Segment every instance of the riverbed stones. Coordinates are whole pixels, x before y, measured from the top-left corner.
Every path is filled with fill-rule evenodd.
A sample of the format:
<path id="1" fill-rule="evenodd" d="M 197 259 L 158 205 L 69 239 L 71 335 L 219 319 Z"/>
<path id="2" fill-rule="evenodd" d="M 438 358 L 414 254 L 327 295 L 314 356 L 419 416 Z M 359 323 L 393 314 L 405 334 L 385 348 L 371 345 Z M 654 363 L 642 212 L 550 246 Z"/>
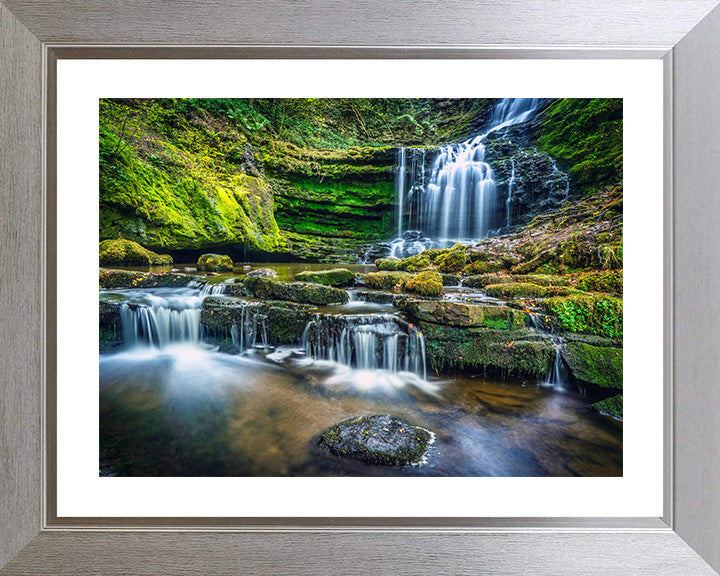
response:
<path id="1" fill-rule="evenodd" d="M 320 445 L 339 457 L 359 460 L 372 464 L 398 466 L 416 464 L 422 462 L 435 435 L 428 430 L 391 415 L 373 415 L 358 417 L 343 421 L 324 430 L 320 437 Z"/>
<path id="2" fill-rule="evenodd" d="M 197 262 L 197 271 L 217 272 L 232 271 L 233 267 L 233 263 L 230 256 L 210 253 L 201 255 Z"/>
<path id="3" fill-rule="evenodd" d="M 618 420 L 623 420 L 623 395 L 617 395 L 615 396 L 609 397 L 601 401 L 591 404 L 591 408 L 604 415 L 609 416 Z"/>
<path id="4" fill-rule="evenodd" d="M 270 268 L 260 268 L 247 272 L 246 277 L 256 277 L 273 278 L 277 277 L 277 272 Z"/>
<path id="5" fill-rule="evenodd" d="M 313 283 L 293 282 L 279 282 L 267 278 L 251 277 L 245 279 L 244 284 L 249 293 L 258 298 L 289 301 L 299 303 L 313 304 L 319 306 L 333 304 L 344 304 L 350 300 L 347 291 L 328 286 Z"/>

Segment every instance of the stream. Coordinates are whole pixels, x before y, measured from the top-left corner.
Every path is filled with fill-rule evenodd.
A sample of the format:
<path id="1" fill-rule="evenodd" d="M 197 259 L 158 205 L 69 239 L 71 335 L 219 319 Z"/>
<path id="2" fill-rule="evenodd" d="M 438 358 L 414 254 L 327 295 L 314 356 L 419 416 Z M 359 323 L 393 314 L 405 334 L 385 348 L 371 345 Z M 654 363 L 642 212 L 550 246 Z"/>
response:
<path id="1" fill-rule="evenodd" d="M 110 476 L 622 476 L 622 423 L 590 410 L 586 396 L 557 375 L 536 379 L 488 377 L 482 374 L 436 375 L 426 363 L 423 334 L 405 321 L 392 305 L 361 300 L 353 288 L 349 303 L 318 307 L 297 344 L 273 348 L 267 344 L 267 319 L 250 305 L 229 337 L 241 353 L 234 355 L 218 352 L 218 342 L 207 337 L 199 320 L 203 298 L 224 293 L 223 283 L 239 273 L 210 276 L 211 283 L 194 283 L 182 288 L 150 288 L 100 291 L 104 297 L 121 298 L 122 345 L 118 349 L 100 354 L 100 474 Z M 372 414 L 392 414 L 433 431 L 436 437 L 423 464 L 401 467 L 379 466 L 333 456 L 318 448 L 317 437 L 324 429 L 347 418 Z M 237 264 L 242 273 L 255 268 L 272 267 L 284 281 L 299 271 L 327 269 L 327 264 Z M 483 297 L 456 288 L 445 295 L 448 299 Z M 151 271 L 193 272 L 193 265 L 176 265 Z M 344 265 L 356 273 L 373 270 L 373 266 Z"/>

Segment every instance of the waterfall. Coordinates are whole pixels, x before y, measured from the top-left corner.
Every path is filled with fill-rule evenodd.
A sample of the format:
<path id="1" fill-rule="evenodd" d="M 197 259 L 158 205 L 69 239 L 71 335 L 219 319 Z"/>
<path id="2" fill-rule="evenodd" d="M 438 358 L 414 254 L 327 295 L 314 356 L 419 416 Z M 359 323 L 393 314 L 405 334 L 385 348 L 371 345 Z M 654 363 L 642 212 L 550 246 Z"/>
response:
<path id="1" fill-rule="evenodd" d="M 233 344 L 243 352 L 260 348 L 266 351 L 269 349 L 266 321 L 268 316 L 260 312 L 259 307 L 256 303 L 244 303 L 241 312 L 241 317 L 240 324 L 234 323 L 231 328 L 231 335 Z"/>
<path id="2" fill-rule="evenodd" d="M 506 226 L 510 226 L 511 223 L 512 197 L 513 188 L 515 180 L 515 164 L 514 159 L 511 159 L 511 175 L 510 179 L 508 183 L 508 194 L 506 202 Z"/>
<path id="3" fill-rule="evenodd" d="M 567 370 L 561 356 L 561 348 L 563 344 L 562 338 L 549 332 L 542 316 L 532 312 L 529 316 L 531 326 L 539 333 L 548 336 L 555 350 L 555 356 L 553 364 L 544 381 L 543 384 L 554 388 L 563 389 L 567 381 Z"/>
<path id="4" fill-rule="evenodd" d="M 402 147 L 398 149 L 398 166 L 396 178 L 397 213 L 397 223 L 398 237 L 401 237 L 403 232 L 402 227 L 403 222 L 404 200 L 405 177 L 406 169 L 406 157 L 405 148 Z"/>
<path id="5" fill-rule="evenodd" d="M 385 370 L 392 373 L 403 372 L 410 372 L 427 379 L 424 338 L 416 328 L 409 325 L 403 327 L 393 315 L 357 315 L 335 316 L 317 314 L 307 325 L 303 335 L 303 346 L 308 357 L 318 360 L 328 360 L 361 370 Z"/>
<path id="6" fill-rule="evenodd" d="M 124 291 L 130 299 L 120 307 L 120 315 L 123 340 L 126 347 L 146 346 L 162 348 L 170 344 L 185 342 L 190 343 L 200 343 L 202 336 L 202 330 L 200 322 L 202 300 L 207 296 L 221 294 L 224 290 L 224 285 L 193 282 L 186 287 L 180 288 L 157 288 L 138 291 Z"/>
<path id="7" fill-rule="evenodd" d="M 406 159 L 407 151 L 402 147 L 398 153 L 399 163 L 396 185 L 396 197 L 399 204 L 397 215 L 397 240 L 392 243 L 392 255 L 402 257 L 417 253 L 433 245 L 443 246 L 485 238 L 503 225 L 502 212 L 506 213 L 506 222 L 510 220 L 510 200 L 512 183 L 504 207 L 500 202 L 492 168 L 485 160 L 485 140 L 489 134 L 526 121 L 533 115 L 542 100 L 537 98 L 509 98 L 500 100 L 491 113 L 487 131 L 463 142 L 442 146 L 428 171 L 425 167 L 425 150 L 414 149 L 409 179 Z M 408 238 L 409 230 L 414 230 L 415 236 Z M 425 182 L 426 171 L 430 175 Z"/>
<path id="8" fill-rule="evenodd" d="M 133 307 L 127 304 L 123 304 L 120 311 L 123 336 L 124 343 L 129 347 L 145 344 L 155 347 L 164 347 L 171 343 L 182 342 L 200 342 L 200 308 L 172 309 L 160 306 L 148 306 L 140 305 Z"/>

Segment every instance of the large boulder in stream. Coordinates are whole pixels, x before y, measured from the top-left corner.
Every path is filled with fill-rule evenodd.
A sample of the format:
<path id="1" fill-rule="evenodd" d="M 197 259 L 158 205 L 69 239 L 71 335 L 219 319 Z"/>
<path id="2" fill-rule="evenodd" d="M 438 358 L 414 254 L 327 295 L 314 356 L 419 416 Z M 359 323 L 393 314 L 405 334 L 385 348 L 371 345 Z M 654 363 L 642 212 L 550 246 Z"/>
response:
<path id="1" fill-rule="evenodd" d="M 388 465 L 400 465 L 416 464 L 422 462 L 434 437 L 430 431 L 390 415 L 373 415 L 353 418 L 339 423 L 326 429 L 320 436 L 320 444 L 336 455 L 345 458 L 360 460 L 371 464 Z"/>
<path id="2" fill-rule="evenodd" d="M 201 255 L 197 262 L 197 271 L 215 272 L 232 271 L 233 267 L 233 262 L 230 256 L 210 253 Z"/>
<path id="3" fill-rule="evenodd" d="M 249 293 L 258 298 L 289 301 L 291 302 L 313 304 L 319 306 L 331 304 L 344 304 L 350 300 L 347 291 L 319 284 L 298 282 L 280 282 L 260 277 L 252 277 L 244 279 L 244 284 Z"/>

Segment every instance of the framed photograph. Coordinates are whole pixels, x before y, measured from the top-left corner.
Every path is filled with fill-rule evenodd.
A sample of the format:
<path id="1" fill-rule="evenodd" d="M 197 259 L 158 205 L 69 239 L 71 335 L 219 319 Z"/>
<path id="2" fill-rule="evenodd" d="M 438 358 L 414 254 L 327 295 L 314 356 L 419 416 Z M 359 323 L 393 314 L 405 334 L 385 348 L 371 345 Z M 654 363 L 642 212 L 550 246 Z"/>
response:
<path id="1" fill-rule="evenodd" d="M 712 97 L 720 76 L 713 54 L 720 18 L 715 2 L 612 5 L 565 29 L 561 40 L 532 26 L 541 8 L 499 1 L 486 6 L 456 5 L 468 22 L 487 20 L 487 31 L 422 23 L 401 46 L 392 26 L 402 14 L 391 14 L 362 39 L 334 15 L 300 18 L 282 7 L 273 24 L 251 25 L 269 6 L 224 6 L 247 15 L 239 31 L 230 29 L 218 4 L 198 24 L 190 7 L 173 14 L 177 32 L 151 26 L 138 9 L 124 14 L 52 7 L 42 14 L 23 2 L 0 4 L 0 24 L 7 48 L 2 61 L 3 85 L 3 235 L 7 269 L 3 356 L 2 531 L 0 563 L 6 573 L 433 572 L 523 573 L 529 561 L 542 573 L 716 574 L 720 473 L 715 447 L 715 358 L 713 283 L 715 149 L 720 115 Z M 513 14 L 518 38 L 508 38 L 498 13 Z M 563 21 L 571 9 L 547 3 L 541 11 Z M 345 19 L 378 14 L 347 5 L 338 11 Z M 421 10 L 429 22 L 443 10 L 429 4 Z M 149 4 L 159 22 L 169 7 Z M 118 18 L 127 23 L 125 35 L 115 33 Z"/>

